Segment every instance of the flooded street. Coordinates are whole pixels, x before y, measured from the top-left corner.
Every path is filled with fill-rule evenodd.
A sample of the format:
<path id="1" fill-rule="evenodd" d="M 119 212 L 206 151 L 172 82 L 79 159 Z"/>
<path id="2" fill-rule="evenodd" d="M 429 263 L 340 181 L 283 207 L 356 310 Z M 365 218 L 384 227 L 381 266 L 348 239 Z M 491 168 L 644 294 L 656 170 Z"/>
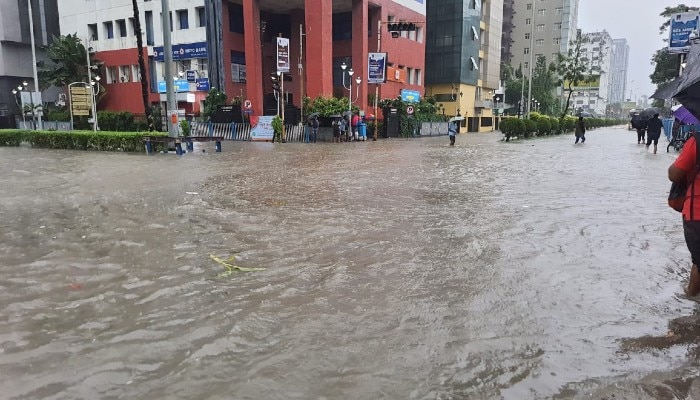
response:
<path id="1" fill-rule="evenodd" d="M 584 398 L 606 386 L 635 381 L 653 372 L 683 368 L 700 376 L 684 345 L 653 351 L 624 351 L 621 339 L 666 335 L 670 319 L 694 314 L 697 305 L 681 296 L 691 259 L 683 238 L 680 216 L 665 204 L 669 184 L 665 171 L 676 155 L 666 153 L 663 139 L 657 156 L 647 152 L 625 128 L 603 128 L 590 132 L 586 144 L 573 146 L 573 135 L 503 143 L 500 134 L 461 135 L 452 149 L 447 137 L 320 145 L 225 142 L 222 154 L 208 151 L 177 157 L 0 147 L 0 399 L 507 399 Z M 210 255 L 264 271 L 227 271 Z"/>

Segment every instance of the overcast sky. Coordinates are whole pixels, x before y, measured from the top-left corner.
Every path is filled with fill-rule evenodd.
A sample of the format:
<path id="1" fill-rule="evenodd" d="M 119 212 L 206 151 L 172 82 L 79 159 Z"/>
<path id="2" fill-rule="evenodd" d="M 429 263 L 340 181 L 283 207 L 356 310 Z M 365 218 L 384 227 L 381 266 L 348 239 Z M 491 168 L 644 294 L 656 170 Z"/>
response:
<path id="1" fill-rule="evenodd" d="M 680 4 L 692 5 L 696 0 L 678 0 L 674 1 L 664 0 L 580 0 L 579 9 L 578 26 L 584 33 L 596 31 L 607 30 L 614 39 L 622 38 L 627 39 L 630 50 L 627 80 L 628 80 L 626 97 L 631 98 L 630 94 L 639 96 L 644 95 L 650 96 L 657 89 L 650 81 L 649 76 L 654 70 L 651 59 L 655 51 L 665 46 L 663 39 L 668 37 L 667 33 L 663 38 L 659 33 L 658 27 L 665 21 L 659 14 L 668 6 L 676 6 Z"/>

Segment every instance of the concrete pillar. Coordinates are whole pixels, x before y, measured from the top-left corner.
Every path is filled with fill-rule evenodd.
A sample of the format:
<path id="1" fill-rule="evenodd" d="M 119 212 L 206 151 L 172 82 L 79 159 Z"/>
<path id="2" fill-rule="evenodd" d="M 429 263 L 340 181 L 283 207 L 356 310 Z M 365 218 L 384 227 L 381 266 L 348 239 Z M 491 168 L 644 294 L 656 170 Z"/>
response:
<path id="1" fill-rule="evenodd" d="M 332 18 L 332 0 L 305 0 L 306 41 L 305 58 L 314 62 L 306 62 L 306 75 L 310 78 L 307 85 L 307 96 L 314 98 L 321 95 L 326 96 L 332 96 L 333 92 L 333 63 Z"/>
<path id="2" fill-rule="evenodd" d="M 362 110 L 369 113 L 367 101 L 367 83 L 368 71 L 367 54 L 369 50 L 368 41 L 368 0 L 352 0 L 352 67 L 355 71 L 355 75 L 362 78 L 359 94 L 355 103 Z M 352 85 L 355 86 L 355 81 Z"/>
<path id="3" fill-rule="evenodd" d="M 260 17 L 259 0 L 243 0 L 244 33 L 245 50 L 246 68 L 246 91 L 247 97 L 251 102 L 255 115 L 263 115 L 263 86 L 262 59 L 261 40 Z"/>

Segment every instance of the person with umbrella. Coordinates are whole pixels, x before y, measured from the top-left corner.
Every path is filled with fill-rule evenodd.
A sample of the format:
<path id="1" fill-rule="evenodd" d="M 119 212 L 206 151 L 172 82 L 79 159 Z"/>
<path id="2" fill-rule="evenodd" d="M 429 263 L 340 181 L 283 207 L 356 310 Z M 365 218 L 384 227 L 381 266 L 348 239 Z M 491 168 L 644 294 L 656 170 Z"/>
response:
<path id="1" fill-rule="evenodd" d="M 448 121 L 448 133 L 450 141 L 450 146 L 454 146 L 455 144 L 457 131 L 458 131 L 457 121 L 461 121 L 465 117 L 457 116 L 452 118 Z"/>
<path id="2" fill-rule="evenodd" d="M 653 153 L 656 154 L 657 152 L 657 147 L 658 143 L 663 127 L 662 121 L 658 118 L 660 114 L 655 113 L 651 119 L 647 123 L 647 137 L 646 148 L 648 149 L 652 142 L 654 143 L 654 148 Z"/>
<path id="3" fill-rule="evenodd" d="M 586 139 L 585 134 L 586 130 L 585 123 L 583 116 L 579 116 L 578 120 L 576 121 L 575 128 L 575 138 L 576 136 L 575 144 L 579 144 L 579 139 L 583 145 Z"/>

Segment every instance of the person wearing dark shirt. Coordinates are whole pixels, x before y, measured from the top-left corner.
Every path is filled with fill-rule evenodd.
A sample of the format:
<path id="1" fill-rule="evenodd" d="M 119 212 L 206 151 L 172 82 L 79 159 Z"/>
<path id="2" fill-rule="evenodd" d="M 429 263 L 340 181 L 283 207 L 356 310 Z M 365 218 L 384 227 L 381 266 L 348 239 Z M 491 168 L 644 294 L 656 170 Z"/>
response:
<path id="1" fill-rule="evenodd" d="M 654 148 L 653 153 L 656 154 L 657 152 L 657 147 L 663 126 L 662 121 L 658 118 L 660 114 L 656 113 L 647 123 L 647 137 L 646 148 L 648 149 L 652 141 L 654 144 Z"/>

